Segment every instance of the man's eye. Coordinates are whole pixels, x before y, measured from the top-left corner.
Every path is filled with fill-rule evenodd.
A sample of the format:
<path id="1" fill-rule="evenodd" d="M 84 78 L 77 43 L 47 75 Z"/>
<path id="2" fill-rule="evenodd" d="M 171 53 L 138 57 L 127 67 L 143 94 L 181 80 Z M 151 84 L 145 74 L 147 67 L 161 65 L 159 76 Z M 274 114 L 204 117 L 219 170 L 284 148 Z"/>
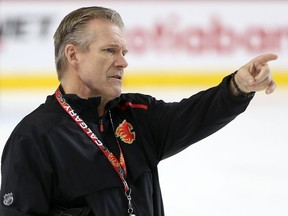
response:
<path id="1" fill-rule="evenodd" d="M 103 50 L 106 52 L 111 53 L 113 53 L 111 54 L 115 53 L 115 49 L 111 48 L 108 48 Z"/>

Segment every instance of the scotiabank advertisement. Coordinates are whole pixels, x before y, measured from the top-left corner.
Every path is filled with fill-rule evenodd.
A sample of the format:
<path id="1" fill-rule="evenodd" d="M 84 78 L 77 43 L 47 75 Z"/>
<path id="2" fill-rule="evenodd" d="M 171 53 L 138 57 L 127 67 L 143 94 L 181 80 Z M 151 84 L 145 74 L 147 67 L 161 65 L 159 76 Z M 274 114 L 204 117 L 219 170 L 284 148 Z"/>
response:
<path id="1" fill-rule="evenodd" d="M 55 77 L 53 35 L 62 18 L 71 11 L 80 7 L 96 5 L 113 8 L 120 13 L 125 23 L 127 31 L 127 40 L 129 51 L 127 58 L 129 64 L 127 77 L 134 77 L 135 80 L 150 77 L 168 77 L 170 73 L 181 77 L 179 84 L 188 78 L 201 82 L 197 77 L 222 75 L 232 72 L 257 55 L 269 52 L 276 53 L 279 57 L 277 61 L 271 63 L 276 77 L 280 86 L 288 86 L 288 15 L 287 11 L 288 2 L 282 1 L 139 1 L 39 1 L 29 0 L 25 1 L 2 0 L 0 8 L 0 65 L 2 86 L 14 85 L 9 81 L 12 76 L 22 77 L 31 76 L 46 79 L 51 76 Z M 138 84 L 142 82 L 134 81 Z"/>

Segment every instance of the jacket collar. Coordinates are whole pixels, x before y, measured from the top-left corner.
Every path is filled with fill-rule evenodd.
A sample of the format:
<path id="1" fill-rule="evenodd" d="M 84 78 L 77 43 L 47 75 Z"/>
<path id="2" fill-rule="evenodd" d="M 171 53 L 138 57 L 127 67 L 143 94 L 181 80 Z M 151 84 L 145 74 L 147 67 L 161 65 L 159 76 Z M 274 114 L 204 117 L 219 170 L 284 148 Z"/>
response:
<path id="1" fill-rule="evenodd" d="M 101 97 L 99 96 L 86 99 L 80 98 L 78 95 L 74 94 L 66 94 L 63 89 L 61 85 L 60 84 L 59 88 L 62 94 L 65 99 L 75 110 L 78 114 L 85 113 L 93 113 L 97 112 L 98 114 L 98 106 L 100 105 L 101 101 Z M 120 101 L 120 97 L 118 97 L 110 101 L 106 104 L 105 111 L 106 113 L 109 109 L 110 110 L 116 106 L 119 102 Z"/>

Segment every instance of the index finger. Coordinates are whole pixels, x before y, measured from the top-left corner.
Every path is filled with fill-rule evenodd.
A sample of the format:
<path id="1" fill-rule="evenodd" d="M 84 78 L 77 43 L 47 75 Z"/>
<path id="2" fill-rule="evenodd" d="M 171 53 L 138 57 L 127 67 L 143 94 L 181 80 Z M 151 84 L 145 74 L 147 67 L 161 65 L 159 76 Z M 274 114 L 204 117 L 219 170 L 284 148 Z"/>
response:
<path id="1" fill-rule="evenodd" d="M 268 62 L 272 60 L 276 60 L 278 57 L 277 55 L 272 53 L 267 53 L 269 54 L 264 54 L 257 57 L 252 60 L 255 66 L 262 66 L 266 64 Z"/>

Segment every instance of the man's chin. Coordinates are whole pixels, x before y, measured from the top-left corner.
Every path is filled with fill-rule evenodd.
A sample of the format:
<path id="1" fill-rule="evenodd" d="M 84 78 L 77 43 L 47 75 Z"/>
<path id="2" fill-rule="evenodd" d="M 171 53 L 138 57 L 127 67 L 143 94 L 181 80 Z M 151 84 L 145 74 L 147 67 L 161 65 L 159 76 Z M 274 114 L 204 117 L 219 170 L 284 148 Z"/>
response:
<path id="1" fill-rule="evenodd" d="M 110 95 L 106 97 L 109 98 L 111 100 L 115 99 L 119 97 L 120 97 L 121 93 L 121 90 L 116 90 L 118 91 L 115 91 Z"/>

